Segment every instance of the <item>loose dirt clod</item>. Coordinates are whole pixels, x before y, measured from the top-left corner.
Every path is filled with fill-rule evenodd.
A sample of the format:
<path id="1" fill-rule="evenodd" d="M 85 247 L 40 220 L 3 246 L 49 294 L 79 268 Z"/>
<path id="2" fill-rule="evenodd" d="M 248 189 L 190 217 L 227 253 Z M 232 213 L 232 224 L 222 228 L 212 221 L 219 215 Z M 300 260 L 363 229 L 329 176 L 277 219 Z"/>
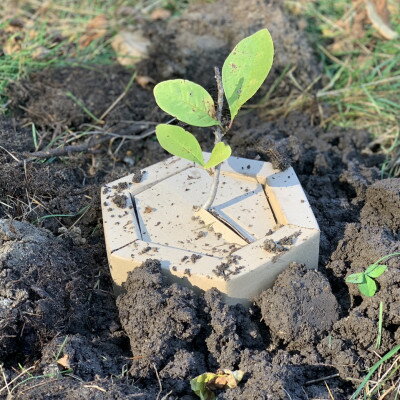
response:
<path id="1" fill-rule="evenodd" d="M 190 258 L 192 262 L 192 263 L 196 263 L 198 259 L 202 258 L 203 257 L 199 254 L 192 254 Z"/>
<path id="2" fill-rule="evenodd" d="M 140 183 L 142 181 L 143 175 L 144 173 L 139 168 L 135 168 L 134 173 L 133 171 L 133 175 L 132 182 L 135 183 Z"/>
<path id="3" fill-rule="evenodd" d="M 154 366 L 159 370 L 165 365 L 172 362 L 177 351 L 191 349 L 198 338 L 203 324 L 200 299 L 191 291 L 175 284 L 169 286 L 166 279 L 161 273 L 161 267 L 159 262 L 154 260 L 148 260 L 143 267 L 131 271 L 123 288 L 127 291 L 117 299 L 121 323 L 130 340 L 132 353 L 141 357 L 133 360 L 130 371 L 134 377 L 148 378 L 154 374 Z"/>
<path id="4" fill-rule="evenodd" d="M 266 239 L 263 246 L 264 250 L 274 253 L 281 253 L 287 251 L 288 249 L 282 245 L 282 244 L 271 239 Z"/>
<path id="5" fill-rule="evenodd" d="M 126 208 L 127 204 L 127 196 L 123 194 L 117 194 L 113 196 L 112 200 L 115 205 L 119 208 L 123 208 L 122 209 Z"/>
<path id="6" fill-rule="evenodd" d="M 286 236 L 280 239 L 278 242 L 280 245 L 284 245 L 289 246 L 293 245 L 297 237 L 299 237 L 301 233 L 301 231 L 299 231 L 287 236 Z"/>
<path id="7" fill-rule="evenodd" d="M 312 343 L 331 330 L 332 326 L 339 318 L 337 302 L 331 291 L 328 280 L 319 272 L 312 270 L 308 270 L 304 267 L 293 263 L 287 270 L 280 274 L 273 287 L 263 292 L 257 301 L 264 321 L 276 338 L 283 340 L 293 349 Z"/>

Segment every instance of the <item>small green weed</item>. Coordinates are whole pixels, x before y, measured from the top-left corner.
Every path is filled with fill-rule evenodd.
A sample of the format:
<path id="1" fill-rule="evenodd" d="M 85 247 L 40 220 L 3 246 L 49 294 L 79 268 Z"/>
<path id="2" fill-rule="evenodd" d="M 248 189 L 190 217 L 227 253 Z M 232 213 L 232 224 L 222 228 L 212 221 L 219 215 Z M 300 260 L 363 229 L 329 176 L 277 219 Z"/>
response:
<path id="1" fill-rule="evenodd" d="M 393 253 L 388 255 L 381 258 L 374 263 L 368 266 L 366 270 L 362 272 L 356 273 L 350 275 L 345 279 L 346 283 L 358 284 L 359 292 L 365 296 L 370 297 L 374 296 L 377 290 L 377 285 L 375 279 L 382 275 L 387 269 L 387 265 L 379 264 L 382 262 L 392 257 L 400 256 L 400 253 Z"/>

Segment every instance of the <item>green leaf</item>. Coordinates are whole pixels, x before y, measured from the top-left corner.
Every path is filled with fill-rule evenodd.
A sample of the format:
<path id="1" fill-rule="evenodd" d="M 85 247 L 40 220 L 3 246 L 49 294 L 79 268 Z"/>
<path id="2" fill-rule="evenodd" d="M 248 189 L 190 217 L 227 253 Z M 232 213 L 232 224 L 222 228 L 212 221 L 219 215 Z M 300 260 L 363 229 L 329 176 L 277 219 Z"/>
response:
<path id="1" fill-rule="evenodd" d="M 273 42 L 270 34 L 267 29 L 263 29 L 239 42 L 228 56 L 224 63 L 222 70 L 222 78 L 223 86 L 228 103 L 231 115 L 231 120 L 234 119 L 242 105 L 252 97 L 260 87 L 266 78 L 271 68 L 273 60 L 274 52 Z"/>
<path id="2" fill-rule="evenodd" d="M 156 135 L 159 143 L 165 150 L 174 155 L 197 163 L 203 166 L 204 164 L 204 159 L 200 145 L 196 138 L 192 134 L 180 127 L 166 124 L 159 124 L 156 128 Z"/>
<path id="3" fill-rule="evenodd" d="M 377 286 L 374 280 L 368 276 L 365 276 L 365 282 L 358 285 L 358 287 L 360 291 L 364 296 L 371 297 L 376 293 L 377 287 Z"/>
<path id="4" fill-rule="evenodd" d="M 205 170 L 216 166 L 224 161 L 231 156 L 231 150 L 230 146 L 222 142 L 218 142 L 214 147 L 211 154 L 210 158 L 204 166 Z"/>
<path id="5" fill-rule="evenodd" d="M 388 268 L 387 265 L 372 264 L 366 269 L 365 274 L 372 278 L 376 278 L 382 275 L 387 269 Z"/>
<path id="6" fill-rule="evenodd" d="M 347 277 L 346 276 L 345 282 L 348 283 L 359 284 L 365 282 L 365 275 L 362 271 L 361 273 L 358 273 L 352 274 Z"/>
<path id="7" fill-rule="evenodd" d="M 201 86 L 191 81 L 180 79 L 175 79 L 162 82 L 156 85 L 154 89 L 154 94 L 156 102 L 161 109 L 183 122 L 196 126 L 203 127 L 218 125 L 219 123 L 215 115 L 215 108 L 213 99 L 207 91 Z"/>
<path id="8" fill-rule="evenodd" d="M 204 373 L 190 380 L 191 389 L 195 392 L 196 395 L 200 397 L 201 400 L 214 400 L 215 398 L 215 394 L 207 387 L 207 383 L 215 379 L 218 375 L 214 373 Z"/>

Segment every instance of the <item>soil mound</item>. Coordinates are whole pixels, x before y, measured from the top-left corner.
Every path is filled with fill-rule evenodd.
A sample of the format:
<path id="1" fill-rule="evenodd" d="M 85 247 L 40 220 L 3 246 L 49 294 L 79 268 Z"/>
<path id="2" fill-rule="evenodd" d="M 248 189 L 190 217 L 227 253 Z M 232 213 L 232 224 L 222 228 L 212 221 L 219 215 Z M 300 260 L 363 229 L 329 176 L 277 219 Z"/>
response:
<path id="1" fill-rule="evenodd" d="M 0 223 L 0 238 L 1 242 L 0 255 L 0 297 L 1 301 L 0 326 L 0 359 L 6 360 L 16 355 L 33 356 L 40 349 L 40 345 L 49 338 L 59 333 L 72 330 L 77 332 L 84 329 L 85 320 L 89 317 L 85 311 L 85 302 L 83 294 L 87 289 L 87 283 L 76 275 L 79 267 L 74 258 L 60 241 L 53 237 L 49 232 L 34 227 L 27 223 L 2 219 Z"/>
<path id="2" fill-rule="evenodd" d="M 131 272 L 124 286 L 126 293 L 121 295 L 117 300 L 121 323 L 130 340 L 133 356 L 133 360 L 130 372 L 136 378 L 154 376 L 156 371 L 167 364 L 167 371 L 160 370 L 162 375 L 175 375 L 173 360 L 183 362 L 187 367 L 186 373 L 180 379 L 188 384 L 188 377 L 199 372 L 204 365 L 202 357 L 191 360 L 187 351 L 190 347 L 195 347 L 204 322 L 202 318 L 204 305 L 202 305 L 199 298 L 190 290 L 175 284 L 168 285 L 166 278 L 162 273 L 159 261 L 148 260 L 142 267 Z"/>
<path id="3" fill-rule="evenodd" d="M 213 70 L 214 66 L 222 67 L 225 58 L 240 40 L 261 29 L 267 27 L 270 32 L 274 42 L 275 52 L 274 64 L 264 87 L 269 88 L 271 84 L 284 70 L 287 66 L 291 66 L 295 77 L 301 85 L 308 86 L 319 74 L 321 69 L 316 59 L 303 31 L 299 26 L 299 21 L 288 16 L 284 11 L 281 2 L 272 0 L 255 0 L 239 1 L 222 0 L 206 4 L 195 4 L 190 7 L 178 18 L 172 19 L 164 24 L 149 24 L 143 27 L 152 41 L 152 45 L 150 49 L 150 61 L 143 62 L 139 67 L 140 74 L 149 75 L 158 80 L 168 79 L 175 77 L 193 80 L 213 91 L 215 86 Z M 289 87 L 281 87 L 279 95 L 289 94 Z"/>
<path id="4" fill-rule="evenodd" d="M 273 287 L 263 292 L 257 301 L 264 321 L 271 331 L 277 341 L 281 340 L 290 346 L 293 350 L 302 348 L 308 343 L 317 341 L 331 331 L 332 325 L 339 319 L 338 306 L 327 279 L 319 271 L 308 270 L 303 266 L 295 264 L 280 274 Z"/>

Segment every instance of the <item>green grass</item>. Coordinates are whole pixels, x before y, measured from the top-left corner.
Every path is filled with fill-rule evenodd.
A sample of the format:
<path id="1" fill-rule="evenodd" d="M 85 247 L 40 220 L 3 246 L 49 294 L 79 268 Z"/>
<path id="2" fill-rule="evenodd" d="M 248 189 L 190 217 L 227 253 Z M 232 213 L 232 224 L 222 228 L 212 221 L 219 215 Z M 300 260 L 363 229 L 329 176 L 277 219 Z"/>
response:
<path id="1" fill-rule="evenodd" d="M 319 97 L 330 103 L 338 110 L 333 119 L 336 124 L 347 127 L 364 127 L 373 128 L 377 134 L 384 134 L 386 128 L 396 122 L 396 117 L 400 109 L 400 40 L 391 41 L 379 38 L 374 28 L 368 25 L 362 37 L 358 38 L 352 35 L 352 31 L 342 27 L 340 23 L 345 23 L 350 17 L 353 5 L 350 1 L 342 0 L 331 1 L 327 0 L 309 2 L 304 14 L 309 18 L 309 31 L 316 40 L 318 51 L 323 64 L 324 73 L 330 82 L 329 87 L 319 93 Z M 400 35 L 400 14 L 392 14 L 392 23 Z M 338 45 L 329 49 L 329 44 L 333 42 Z M 353 12 L 360 12 L 356 8 Z"/>
<path id="2" fill-rule="evenodd" d="M 59 44 L 53 45 L 46 38 L 43 30 L 43 34 L 32 43 L 28 43 L 24 48 L 14 54 L 6 55 L 0 57 L 0 105 L 6 103 L 7 99 L 5 92 L 7 86 L 12 82 L 22 78 L 28 74 L 35 71 L 51 67 L 60 67 L 87 63 L 98 64 L 109 64 L 113 62 L 115 58 L 114 52 L 109 48 L 96 41 L 91 43 L 88 47 L 78 50 L 72 54 L 65 51 L 66 43 L 64 42 Z M 42 47 L 47 49 L 46 56 L 42 59 L 35 59 L 32 55 L 37 49 Z M 0 25 L 1 30 L 3 25 Z"/>
<path id="3" fill-rule="evenodd" d="M 362 6 L 357 8 L 351 0 L 316 0 L 303 2 L 285 1 L 288 7 L 304 16 L 308 23 L 308 32 L 323 66 L 324 80 L 324 88 L 317 93 L 317 98 L 320 102 L 331 105 L 330 115 L 323 120 L 324 125 L 335 125 L 348 128 L 369 129 L 392 156 L 392 160 L 388 160 L 383 169 L 384 173 L 394 175 L 400 172 L 393 164 L 397 159 L 398 144 L 392 146 L 399 134 L 400 92 L 400 39 L 386 40 L 381 38 L 370 24 L 363 24 L 364 31 L 358 31 L 348 25 L 362 10 Z M 397 0 L 389 0 L 392 27 L 400 34 L 400 12 Z"/>
<path id="4" fill-rule="evenodd" d="M 17 43 L 17 48 L 0 56 L 0 113 L 6 109 L 7 101 L 5 90 L 9 83 L 22 78 L 31 72 L 45 68 L 87 64 L 103 65 L 115 62 L 116 56 L 110 44 L 113 35 L 123 29 L 131 29 L 135 27 L 137 18 L 141 13 L 145 15 L 155 8 L 162 7 L 169 9 L 173 14 L 180 14 L 192 0 L 53 0 L 49 2 L 43 2 L 36 0 L 22 0 L 17 2 L 19 8 L 15 9 L 16 0 L 4 0 L 0 9 L 0 46 Z M 79 40 L 86 31 L 87 24 L 99 15 L 105 15 L 107 19 L 107 31 L 104 36 L 92 42 L 86 47 L 79 47 Z M 23 22 L 22 29 L 12 29 L 9 23 L 16 20 Z"/>
<path id="5" fill-rule="evenodd" d="M 398 357 L 385 373 L 378 379 L 374 387 L 368 392 L 365 391 L 367 385 L 378 369 L 386 362 L 387 362 L 400 351 L 400 344 L 397 345 L 387 353 L 376 363 L 369 369 L 369 371 L 361 383 L 351 397 L 350 400 L 356 400 L 361 398 L 366 399 L 373 399 L 381 387 L 399 370 L 400 366 L 398 363 L 399 359 Z M 359 396 L 364 392 L 363 397 Z M 396 388 L 393 389 L 396 390 Z"/>

